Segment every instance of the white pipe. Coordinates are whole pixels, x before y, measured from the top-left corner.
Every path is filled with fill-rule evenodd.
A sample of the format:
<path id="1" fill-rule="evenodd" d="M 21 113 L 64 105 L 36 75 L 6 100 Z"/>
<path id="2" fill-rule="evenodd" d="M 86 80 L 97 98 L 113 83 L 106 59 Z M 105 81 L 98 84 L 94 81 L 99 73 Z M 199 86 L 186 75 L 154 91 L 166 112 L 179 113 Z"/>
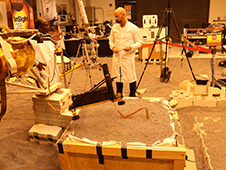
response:
<path id="1" fill-rule="evenodd" d="M 83 1 L 81 0 L 77 0 L 78 5 L 80 13 L 80 15 L 82 22 L 86 25 L 90 24 L 89 23 L 88 20 L 84 6 Z"/>

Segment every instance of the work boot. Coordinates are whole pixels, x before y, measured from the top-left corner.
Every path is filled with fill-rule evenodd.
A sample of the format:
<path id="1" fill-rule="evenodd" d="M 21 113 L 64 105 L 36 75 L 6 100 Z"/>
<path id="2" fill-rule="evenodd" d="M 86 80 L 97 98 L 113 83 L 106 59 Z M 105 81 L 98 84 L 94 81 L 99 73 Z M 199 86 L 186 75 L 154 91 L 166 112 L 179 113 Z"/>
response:
<path id="1" fill-rule="evenodd" d="M 117 91 L 117 95 L 118 97 L 121 96 L 120 98 L 124 97 L 122 96 L 123 90 L 123 83 L 121 82 L 116 82 L 116 86 L 117 90 L 115 91 Z"/>
<path id="2" fill-rule="evenodd" d="M 134 81 L 134 82 L 129 84 L 130 86 L 130 95 L 128 96 L 132 97 L 136 97 L 136 81 Z"/>

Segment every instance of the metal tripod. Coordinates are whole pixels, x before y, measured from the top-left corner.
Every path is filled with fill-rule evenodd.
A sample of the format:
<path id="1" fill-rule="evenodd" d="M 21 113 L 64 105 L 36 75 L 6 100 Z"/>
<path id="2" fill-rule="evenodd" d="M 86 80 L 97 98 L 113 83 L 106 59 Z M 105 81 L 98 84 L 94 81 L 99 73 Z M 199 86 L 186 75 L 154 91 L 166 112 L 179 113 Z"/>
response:
<path id="1" fill-rule="evenodd" d="M 196 82 L 195 74 L 194 76 L 194 74 L 189 60 L 187 56 L 187 53 L 184 46 L 184 42 L 182 40 L 181 34 L 179 30 L 178 24 L 177 24 L 175 16 L 173 11 L 172 8 L 166 8 L 164 11 L 163 17 L 160 23 L 160 26 L 155 39 L 154 44 L 152 48 L 149 56 L 147 60 L 148 61 L 151 57 L 154 50 L 156 44 L 160 41 L 161 44 L 161 40 L 159 40 L 160 35 L 163 28 L 163 26 L 167 18 L 168 18 L 168 35 L 164 38 L 162 38 L 166 40 L 165 61 L 167 58 L 167 52 L 169 41 L 169 35 L 170 27 L 171 15 L 178 37 L 180 42 L 183 48 L 182 49 L 186 56 L 189 66 L 190 69 L 193 77 Z M 161 71 L 161 76 L 160 78 L 161 82 L 166 82 L 166 84 L 169 80 L 171 72 L 167 66 L 166 68 L 166 60 L 165 62 L 165 69 L 164 67 Z M 140 83 L 143 77 L 143 76 L 148 64 L 148 62 L 147 61 L 144 68 L 144 69 L 138 82 L 136 89 L 138 89 Z"/>
<path id="2" fill-rule="evenodd" d="M 77 58 L 79 54 L 80 50 L 81 48 L 82 50 L 82 58 L 83 56 L 84 60 L 88 60 L 89 56 L 88 58 L 88 55 L 87 45 L 84 38 L 80 40 L 79 39 L 79 44 L 78 49 L 76 55 L 75 59 L 76 58 Z"/>
<path id="3" fill-rule="evenodd" d="M 91 88 L 93 86 L 93 82 L 91 76 L 92 78 L 90 70 L 92 66 L 91 63 L 92 62 L 95 66 L 99 65 L 101 64 L 97 63 L 97 58 L 98 58 L 96 54 L 95 48 L 95 44 L 94 40 L 91 40 L 90 45 L 91 43 L 91 56 L 89 56 L 89 53 L 88 53 L 86 40 L 84 35 L 83 33 L 83 38 L 79 40 L 79 44 L 78 48 L 75 58 L 76 60 L 79 54 L 80 50 L 82 50 L 82 58 L 83 58 L 82 60 L 84 67 L 87 71 L 90 81 Z"/>
<path id="4" fill-rule="evenodd" d="M 94 40 L 91 40 L 90 45 L 91 43 L 91 57 L 89 57 L 89 53 L 88 53 L 86 40 L 84 36 L 83 34 L 83 38 L 79 40 L 79 44 L 77 52 L 75 58 L 77 58 L 79 54 L 81 48 L 82 50 L 83 63 L 85 60 L 85 62 L 89 62 L 90 59 L 93 63 L 95 63 L 97 62 L 97 57 L 96 53 L 97 53 L 95 49 L 95 44 Z"/>

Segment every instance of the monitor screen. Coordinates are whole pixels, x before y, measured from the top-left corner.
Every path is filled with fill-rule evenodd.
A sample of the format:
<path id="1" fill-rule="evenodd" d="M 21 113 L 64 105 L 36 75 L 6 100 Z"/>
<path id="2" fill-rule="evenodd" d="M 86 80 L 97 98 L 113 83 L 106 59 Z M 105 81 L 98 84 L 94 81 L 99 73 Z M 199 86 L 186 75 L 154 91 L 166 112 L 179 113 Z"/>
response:
<path id="1" fill-rule="evenodd" d="M 74 33 L 73 28 L 74 25 L 66 25 L 66 32 L 70 32 L 70 30 L 73 34 Z"/>

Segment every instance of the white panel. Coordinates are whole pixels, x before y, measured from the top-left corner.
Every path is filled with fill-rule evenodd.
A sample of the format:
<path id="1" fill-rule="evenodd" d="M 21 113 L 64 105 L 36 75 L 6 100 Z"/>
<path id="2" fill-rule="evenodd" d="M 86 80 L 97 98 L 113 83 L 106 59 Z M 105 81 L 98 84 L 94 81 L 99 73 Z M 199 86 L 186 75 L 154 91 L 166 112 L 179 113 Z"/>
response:
<path id="1" fill-rule="evenodd" d="M 213 20 L 217 20 L 218 19 L 222 20 L 226 20 L 226 9 L 225 11 L 226 1 L 224 0 L 210 0 L 209 18 L 209 22 L 212 23 L 213 23 Z M 224 23 L 226 23 L 225 21 Z"/>
<path id="2" fill-rule="evenodd" d="M 156 15 L 143 15 L 143 28 L 156 27 L 158 26 L 158 16 Z"/>
<path id="3" fill-rule="evenodd" d="M 140 32 L 144 42 L 153 42 L 156 38 L 157 32 L 158 34 L 159 27 L 151 28 L 152 27 L 148 28 L 140 28 Z M 161 32 L 160 35 L 159 39 L 164 38 L 166 35 L 166 27 L 164 27 Z"/>
<path id="4" fill-rule="evenodd" d="M 90 4 L 91 6 L 95 6 L 96 10 L 96 19 L 97 19 L 96 23 L 103 23 L 103 19 L 104 21 L 108 20 L 113 22 L 114 23 L 115 23 L 114 16 L 115 5 L 115 1 L 113 0 L 90 0 Z M 104 11 L 101 10 L 103 9 Z"/>
<path id="5" fill-rule="evenodd" d="M 0 2 L 0 27 L 7 26 L 8 26 L 7 14 L 6 7 L 6 3 L 4 2 Z"/>

